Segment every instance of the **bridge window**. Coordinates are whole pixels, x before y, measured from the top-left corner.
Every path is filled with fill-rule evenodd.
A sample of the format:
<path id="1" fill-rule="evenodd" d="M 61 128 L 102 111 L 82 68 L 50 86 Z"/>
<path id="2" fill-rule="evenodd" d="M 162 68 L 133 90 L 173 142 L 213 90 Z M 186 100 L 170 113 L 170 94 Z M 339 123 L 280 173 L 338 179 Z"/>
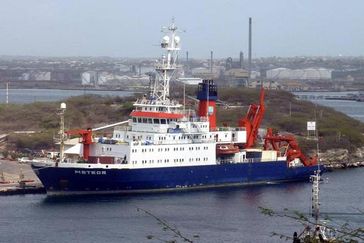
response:
<path id="1" fill-rule="evenodd" d="M 138 123 L 141 123 L 142 121 L 142 119 L 140 118 L 138 118 Z"/>
<path id="2" fill-rule="evenodd" d="M 159 124 L 159 119 L 154 119 L 154 124 Z"/>
<path id="3" fill-rule="evenodd" d="M 151 123 L 149 124 L 153 123 L 151 118 L 148 118 L 148 123 Z"/>
<path id="4" fill-rule="evenodd" d="M 166 124 L 166 119 L 161 119 L 161 124 Z"/>
<path id="5" fill-rule="evenodd" d="M 134 116 L 133 118 L 133 122 L 137 122 L 137 120 Z"/>

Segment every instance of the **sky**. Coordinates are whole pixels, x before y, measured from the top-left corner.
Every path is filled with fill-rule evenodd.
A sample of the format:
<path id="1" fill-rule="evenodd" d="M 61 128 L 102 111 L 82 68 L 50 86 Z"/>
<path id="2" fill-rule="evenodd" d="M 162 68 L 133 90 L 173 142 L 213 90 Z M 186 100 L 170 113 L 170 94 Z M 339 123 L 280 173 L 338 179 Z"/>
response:
<path id="1" fill-rule="evenodd" d="M 183 53 L 188 50 L 190 58 L 209 58 L 210 50 L 214 51 L 214 57 L 238 57 L 240 50 L 247 56 L 248 44 L 248 18 L 253 17 L 253 57 L 288 56 L 364 56 L 364 1 L 360 0 L 249 0 L 184 0 L 176 1 L 152 0 L 0 0 L 0 55 L 41 56 L 100 56 L 123 57 L 160 57 L 161 51 L 158 46 L 163 35 L 160 31 L 161 27 L 168 25 L 173 16 L 178 27 L 185 32 L 180 33 Z"/>

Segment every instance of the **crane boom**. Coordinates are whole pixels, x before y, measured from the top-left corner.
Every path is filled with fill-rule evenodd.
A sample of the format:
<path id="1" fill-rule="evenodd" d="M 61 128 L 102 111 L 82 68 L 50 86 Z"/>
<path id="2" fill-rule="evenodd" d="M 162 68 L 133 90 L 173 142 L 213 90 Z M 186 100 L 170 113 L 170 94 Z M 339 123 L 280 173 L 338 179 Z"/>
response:
<path id="1" fill-rule="evenodd" d="M 92 131 L 97 131 L 105 129 L 112 127 L 119 126 L 117 125 L 122 125 L 129 122 L 129 120 L 124 121 L 115 123 L 100 127 L 96 128 L 92 128 Z"/>
<path id="2" fill-rule="evenodd" d="M 298 157 L 304 166 L 308 166 L 317 165 L 317 156 L 313 158 L 308 158 L 304 155 L 299 146 L 297 141 L 293 135 L 285 135 L 273 134 L 273 130 L 271 128 L 267 128 L 267 133 L 264 139 L 264 149 L 266 150 L 271 148 L 272 149 L 278 152 L 281 152 L 281 148 L 285 148 L 285 154 L 284 154 L 287 158 L 288 163 L 292 161 Z"/>
<path id="3" fill-rule="evenodd" d="M 128 120 L 108 125 L 96 128 L 89 128 L 85 130 L 83 129 L 69 130 L 65 132 L 68 135 L 77 135 L 81 136 L 82 140 L 81 142 L 83 145 L 83 158 L 84 160 L 88 160 L 90 152 L 90 145 L 93 143 L 92 134 L 93 131 L 97 131 L 123 124 L 127 123 L 130 120 Z"/>
<path id="4" fill-rule="evenodd" d="M 239 127 L 245 127 L 247 135 L 247 139 L 244 147 L 247 148 L 251 148 L 254 146 L 258 133 L 259 128 L 262 120 L 264 116 L 265 110 L 264 100 L 265 94 L 263 87 L 262 87 L 260 91 L 260 103 L 258 104 L 251 104 L 245 117 L 239 120 Z"/>

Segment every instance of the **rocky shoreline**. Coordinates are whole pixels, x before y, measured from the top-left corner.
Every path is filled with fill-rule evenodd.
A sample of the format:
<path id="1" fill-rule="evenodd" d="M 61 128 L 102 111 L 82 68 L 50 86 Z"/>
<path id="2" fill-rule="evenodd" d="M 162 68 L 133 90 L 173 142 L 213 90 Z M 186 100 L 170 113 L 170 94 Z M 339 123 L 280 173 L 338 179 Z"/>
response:
<path id="1" fill-rule="evenodd" d="M 362 148 L 358 148 L 353 152 L 349 152 L 349 150 L 345 149 L 332 149 L 320 154 L 320 158 L 321 162 L 326 168 L 331 169 L 338 169 L 353 168 L 360 167 L 364 166 L 364 147 L 360 147 Z"/>

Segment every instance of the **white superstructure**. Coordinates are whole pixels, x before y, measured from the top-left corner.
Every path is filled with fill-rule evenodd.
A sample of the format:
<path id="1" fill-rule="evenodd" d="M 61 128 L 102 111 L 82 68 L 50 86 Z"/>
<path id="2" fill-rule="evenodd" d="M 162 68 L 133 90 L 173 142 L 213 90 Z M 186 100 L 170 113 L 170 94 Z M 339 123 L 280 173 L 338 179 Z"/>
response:
<path id="1" fill-rule="evenodd" d="M 197 117 L 195 112 L 187 111 L 177 101 L 170 98 L 169 91 L 169 82 L 177 70 L 178 52 L 180 48 L 180 37 L 176 35 L 177 31 L 177 26 L 173 22 L 170 26 L 161 30 L 167 34 L 162 38 L 161 47 L 166 52 L 156 65 L 157 77 L 151 81 L 149 97 L 144 97 L 134 102 L 134 110 L 130 113 L 131 118 L 126 126 L 115 126 L 112 138 L 94 138 L 89 148 L 88 163 L 85 163 L 84 167 L 103 167 L 138 168 L 205 165 L 220 163 L 216 155 L 216 147 L 220 144 L 244 144 L 246 140 L 246 129 L 231 128 L 227 127 L 210 130 L 209 117 Z M 58 166 L 67 166 L 81 159 L 74 153 L 67 154 L 65 150 L 65 161 Z M 229 157 L 233 162 L 244 162 L 246 152 L 240 152 Z M 78 145 L 78 151 L 83 147 Z"/>

